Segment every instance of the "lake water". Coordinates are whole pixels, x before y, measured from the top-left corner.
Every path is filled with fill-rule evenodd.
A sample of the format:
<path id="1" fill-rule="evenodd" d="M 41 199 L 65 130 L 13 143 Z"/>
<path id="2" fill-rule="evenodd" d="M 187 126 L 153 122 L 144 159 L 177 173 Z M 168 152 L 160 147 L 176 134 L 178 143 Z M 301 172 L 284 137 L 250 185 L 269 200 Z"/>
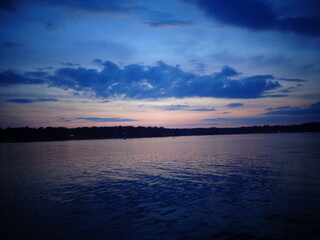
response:
<path id="1" fill-rule="evenodd" d="M 287 134 L 267 134 L 202 136 L 116 140 L 92 140 L 30 143 L 0 143 L 1 217 L 1 227 L 10 239 L 134 239 L 287 239 L 320 239 L 320 133 L 289 133 Z"/>

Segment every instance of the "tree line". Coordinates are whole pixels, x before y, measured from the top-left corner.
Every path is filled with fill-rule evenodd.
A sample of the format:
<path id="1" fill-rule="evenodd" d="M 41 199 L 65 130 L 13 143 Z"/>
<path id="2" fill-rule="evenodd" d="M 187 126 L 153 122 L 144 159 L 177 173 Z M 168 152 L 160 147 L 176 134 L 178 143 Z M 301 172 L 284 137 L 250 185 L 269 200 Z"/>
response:
<path id="1" fill-rule="evenodd" d="M 208 128 L 175 128 L 153 127 L 148 127 L 138 126 L 140 127 L 128 126 L 102 127 L 85 127 L 71 128 L 57 127 L 35 128 L 25 127 L 0 129 L 0 142 L 20 142 L 43 141 L 73 140 L 90 139 L 134 138 L 157 137 L 167 137 L 201 135 L 241 134 L 266 133 L 277 133 L 300 132 L 315 132 L 320 131 L 320 122 L 313 122 L 311 123 L 307 123 L 296 125 L 290 125 L 282 126 L 278 125 L 272 126 L 267 125 L 261 126 L 240 127 L 226 128 L 218 128 L 214 127 Z"/>

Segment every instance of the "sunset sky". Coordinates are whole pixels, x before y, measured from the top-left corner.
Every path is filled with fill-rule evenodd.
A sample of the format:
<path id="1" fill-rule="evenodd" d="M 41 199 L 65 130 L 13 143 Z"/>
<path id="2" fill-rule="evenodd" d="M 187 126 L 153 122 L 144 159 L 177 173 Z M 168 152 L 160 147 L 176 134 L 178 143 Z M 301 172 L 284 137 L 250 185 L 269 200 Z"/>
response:
<path id="1" fill-rule="evenodd" d="M 320 1 L 315 0 L 128 0 L 6 0 L 0 2 L 0 127 L 35 127 L 58 126 L 68 127 L 91 126 L 160 126 L 173 128 L 208 127 L 289 124 L 320 121 Z"/>

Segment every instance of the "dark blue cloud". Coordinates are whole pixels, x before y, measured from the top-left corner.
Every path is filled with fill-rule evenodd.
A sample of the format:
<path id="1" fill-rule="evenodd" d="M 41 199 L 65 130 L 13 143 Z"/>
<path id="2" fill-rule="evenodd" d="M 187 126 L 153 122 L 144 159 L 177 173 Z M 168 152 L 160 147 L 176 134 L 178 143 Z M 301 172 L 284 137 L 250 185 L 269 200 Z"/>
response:
<path id="1" fill-rule="evenodd" d="M 46 30 L 48 31 L 52 31 L 56 30 L 61 27 L 61 23 L 56 20 L 48 19 L 44 24 Z"/>
<path id="2" fill-rule="evenodd" d="M 279 98 L 286 97 L 289 95 L 281 94 L 269 94 L 267 95 L 262 96 L 265 98 Z"/>
<path id="3" fill-rule="evenodd" d="M 231 103 L 225 106 L 227 107 L 231 107 L 231 108 L 244 106 L 244 104 L 242 103 Z"/>
<path id="4" fill-rule="evenodd" d="M 64 122 L 70 122 L 73 120 L 69 119 L 63 117 L 61 118 L 57 121 Z"/>
<path id="5" fill-rule="evenodd" d="M 81 65 L 77 63 L 66 62 L 64 63 L 59 63 L 62 65 L 68 67 L 78 67 Z"/>
<path id="6" fill-rule="evenodd" d="M 132 15 L 136 17 L 149 26 L 154 28 L 161 27 L 188 27 L 194 24 L 190 21 L 180 20 L 175 17 L 170 13 L 166 12 L 157 11 L 143 7 L 138 1 L 126 0 L 90 0 L 92 1 L 84 0 L 45 0 L 47 1 L 39 0 L 1 0 L 0 5 L 0 9 L 6 11 L 19 13 L 22 8 L 23 3 L 35 3 L 41 6 L 46 6 L 62 8 L 73 12 L 77 11 L 78 12 L 100 13 L 119 14 L 127 14 Z M 60 22 L 52 19 L 48 19 L 45 23 L 45 28 L 49 31 L 55 30 L 61 26 Z"/>
<path id="7" fill-rule="evenodd" d="M 179 110 L 188 111 L 196 111 L 200 112 L 209 111 L 216 111 L 216 109 L 212 108 L 190 108 L 190 106 L 188 105 L 176 104 L 178 105 L 172 105 L 162 106 L 154 107 L 160 109 L 167 111 L 181 111 Z"/>
<path id="8" fill-rule="evenodd" d="M 49 66 L 46 67 L 36 68 L 34 69 L 37 69 L 39 71 L 52 70 L 56 68 Z"/>
<path id="9" fill-rule="evenodd" d="M 279 92 L 284 93 L 288 93 L 296 91 L 298 88 L 299 87 L 288 87 L 288 88 L 280 90 Z"/>
<path id="10" fill-rule="evenodd" d="M 195 4 L 206 13 L 209 17 L 213 17 L 223 23 L 237 26 L 249 28 L 255 30 L 259 30 L 273 27 L 276 18 L 276 14 L 274 13 L 271 5 L 266 1 L 244 0 L 185 0 L 185 2 L 190 2 Z"/>
<path id="11" fill-rule="evenodd" d="M 151 27 L 183 27 L 190 26 L 193 24 L 189 21 L 185 21 L 177 19 L 175 16 L 168 12 L 163 12 L 154 10 L 140 6 L 137 6 L 130 9 L 130 12 L 137 16 L 140 20 L 146 24 Z"/>
<path id="12" fill-rule="evenodd" d="M 46 83 L 46 80 L 38 78 L 39 77 L 32 77 L 31 78 L 30 73 L 26 73 L 23 75 L 21 75 L 10 70 L 8 70 L 1 73 L 0 74 L 0 85 L 5 85 L 24 84 L 42 84 Z"/>
<path id="13" fill-rule="evenodd" d="M 57 102 L 58 100 L 59 99 L 45 98 L 40 98 L 33 100 L 36 102 Z"/>
<path id="14" fill-rule="evenodd" d="M 206 111 L 216 111 L 216 109 L 212 108 L 199 108 L 197 109 L 191 109 L 188 111 L 197 111 L 201 112 Z"/>
<path id="15" fill-rule="evenodd" d="M 194 25 L 191 21 L 185 21 L 177 19 L 177 18 L 170 13 L 168 12 L 162 12 L 153 10 L 143 7 L 136 7 L 131 9 L 131 12 L 135 14 L 146 24 L 151 27 L 186 27 Z"/>
<path id="16" fill-rule="evenodd" d="M 59 6 L 69 8 L 73 10 L 78 10 L 92 12 L 107 12 L 116 13 L 127 12 L 131 5 L 129 0 L 107 0 L 109 1 L 93 0 L 90 1 L 86 0 L 76 0 L 78 1 L 70 0 L 48 0 L 44 3 L 49 4 L 55 6 Z M 40 0 L 35 0 L 38 1 Z"/>
<path id="17" fill-rule="evenodd" d="M 6 102 L 19 103 L 24 104 L 29 103 L 33 103 L 34 101 L 30 99 L 6 99 Z"/>
<path id="18" fill-rule="evenodd" d="M 98 97 L 106 98 L 110 97 L 119 96 L 126 98 L 136 98 L 134 99 L 175 97 L 179 98 L 190 97 L 207 97 L 230 98 L 260 98 L 265 91 L 276 89 L 281 86 L 277 81 L 270 81 L 274 78 L 270 75 L 261 75 L 244 78 L 237 80 L 232 79 L 229 77 L 237 75 L 236 71 L 229 67 L 224 67 L 220 72 L 209 75 L 202 76 L 187 72 L 182 71 L 179 67 L 166 64 L 160 61 L 154 66 L 146 66 L 138 64 L 133 64 L 125 66 L 121 68 L 113 62 L 107 61 L 95 60 L 96 63 L 100 63 L 103 68 L 99 73 L 96 69 L 76 68 L 63 68 L 57 69 L 54 75 L 49 77 L 50 82 L 54 86 L 76 90 L 90 90 Z"/>
<path id="19" fill-rule="evenodd" d="M 208 119 L 203 119 L 203 121 L 215 122 L 218 121 L 226 121 L 233 120 L 233 118 L 206 118 Z"/>
<path id="20" fill-rule="evenodd" d="M 84 67 L 73 68 L 67 67 L 56 69 L 53 74 L 38 72 L 29 72 L 21 75 L 8 71 L 0 74 L 0 84 L 4 84 L 35 83 L 41 84 L 45 83 L 50 86 L 82 92 L 89 94 L 93 97 L 105 99 L 115 97 L 126 99 L 153 99 L 171 97 L 181 98 L 190 97 L 204 97 L 248 99 L 264 97 L 266 91 L 277 89 L 281 86 L 277 81 L 273 81 L 273 75 L 259 75 L 248 77 L 240 78 L 239 73 L 231 67 L 223 67 L 221 71 L 210 75 L 199 75 L 181 70 L 179 66 L 169 65 L 160 61 L 153 66 L 137 64 L 131 64 L 121 68 L 116 64 L 110 61 L 102 61 L 98 59 L 94 61 L 101 66 L 102 70 L 83 68 Z"/>
<path id="21" fill-rule="evenodd" d="M 6 99 L 6 102 L 18 103 L 23 104 L 29 103 L 40 102 L 56 102 L 59 100 L 57 99 Z"/>
<path id="22" fill-rule="evenodd" d="M 304 82 L 307 80 L 292 78 L 279 78 L 278 80 L 284 81 L 295 82 Z"/>
<path id="23" fill-rule="evenodd" d="M 283 125 L 309 122 L 318 121 L 320 120 L 319 116 L 315 115 L 308 115 L 306 116 L 300 115 L 298 116 L 260 116 L 256 117 L 238 118 L 215 118 L 203 119 L 203 121 L 207 123 L 204 124 L 211 125 L 209 124 L 216 125 L 224 125 L 224 126 L 228 124 L 233 125 L 253 125 L 264 124 L 262 125 L 269 124 L 285 124 Z"/>
<path id="24" fill-rule="evenodd" d="M 6 49 L 19 48 L 24 47 L 24 44 L 19 43 L 15 42 L 7 41 L 6 42 L 2 42 L 0 45 L 0 49 Z"/>
<path id="25" fill-rule="evenodd" d="M 285 31 L 311 36 L 320 36 L 320 18 L 319 14 L 316 16 L 310 16 L 286 17 L 285 13 L 290 10 L 291 6 L 282 7 L 281 11 L 276 11 L 270 1 L 260 0 L 184 0 L 182 1 L 192 3 L 205 12 L 207 16 L 225 24 L 254 30 L 272 30 Z M 306 6 L 307 5 L 312 3 L 309 1 L 305 1 Z M 316 3 L 317 7 L 320 7 L 320 3 Z"/>
<path id="26" fill-rule="evenodd" d="M 289 18 L 277 21 L 276 28 L 286 32 L 292 32 L 305 35 L 315 36 L 319 36 L 320 34 L 320 18 L 319 15 L 316 19 L 316 17 L 301 17 Z"/>
<path id="27" fill-rule="evenodd" d="M 94 12 L 104 12 L 117 13 L 126 12 L 131 6 L 131 1 L 127 0 L 106 0 L 108 1 L 94 0 L 89 1 L 87 0 L 45 0 L 47 1 L 39 0 L 0 0 L 0 9 L 6 11 L 15 12 L 19 12 L 19 8 L 22 3 L 26 2 L 35 3 L 40 5 L 49 6 L 63 7 L 68 9 L 81 11 Z"/>
<path id="28" fill-rule="evenodd" d="M 145 23 L 151 27 L 157 28 L 158 27 L 188 27 L 194 25 L 191 22 L 178 20 L 176 19 L 164 19 L 160 20 L 152 20 L 145 22 Z"/>
<path id="29" fill-rule="evenodd" d="M 114 118 L 108 118 L 92 117 L 80 117 L 78 118 L 74 118 L 74 120 L 85 120 L 95 122 L 127 122 L 138 121 L 134 119 L 130 119 Z M 65 118 L 64 120 L 66 120 Z"/>
<path id="30" fill-rule="evenodd" d="M 264 109 L 268 111 L 279 110 L 294 110 L 299 109 L 297 107 L 283 106 L 282 107 L 268 108 Z"/>
<path id="31" fill-rule="evenodd" d="M 21 1 L 9 0 L 1 0 L 0 3 L 0 10 L 2 10 L 12 12 L 17 12 L 16 3 Z"/>
<path id="32" fill-rule="evenodd" d="M 170 105 L 165 107 L 166 112 L 167 111 L 172 111 L 183 110 L 188 107 L 190 106 L 188 105 L 183 105 L 177 104 L 179 105 Z"/>
<path id="33" fill-rule="evenodd" d="M 301 109 L 293 108 L 285 108 L 287 107 L 280 109 L 279 108 L 275 111 L 271 111 L 264 114 L 269 115 L 320 115 L 320 102 L 316 102 L 318 103 L 315 103 L 306 108 Z"/>
<path id="34" fill-rule="evenodd" d="M 48 75 L 46 71 L 29 71 L 31 72 L 26 72 L 25 71 L 24 76 L 31 79 L 37 78 L 41 79 L 39 78 L 43 78 L 47 76 Z"/>

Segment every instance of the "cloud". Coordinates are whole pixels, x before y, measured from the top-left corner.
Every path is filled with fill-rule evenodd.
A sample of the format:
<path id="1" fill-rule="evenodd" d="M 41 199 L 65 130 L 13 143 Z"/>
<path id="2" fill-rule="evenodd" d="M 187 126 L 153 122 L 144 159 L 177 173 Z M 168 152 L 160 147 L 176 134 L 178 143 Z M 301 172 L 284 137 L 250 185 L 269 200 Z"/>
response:
<path id="1" fill-rule="evenodd" d="M 46 66 L 48 67 L 42 67 L 38 68 L 40 67 L 36 68 L 34 69 L 37 69 L 39 71 L 51 70 L 55 69 L 55 68 L 51 66 Z"/>
<path id="2" fill-rule="evenodd" d="M 185 2 L 191 3 L 195 5 L 204 12 L 208 17 L 212 18 L 221 23 L 257 31 L 268 30 L 276 30 L 286 32 L 291 32 L 304 35 L 313 36 L 320 36 L 320 22 L 319 13 L 316 17 L 310 16 L 287 17 L 285 14 L 290 10 L 291 6 L 283 6 L 281 11 L 276 11 L 270 1 L 254 0 L 182 0 Z M 320 3 L 316 3 L 317 7 L 320 7 Z M 305 1 L 308 5 L 311 1 Z"/>
<path id="3" fill-rule="evenodd" d="M 192 59 L 188 61 L 189 64 L 193 66 L 193 71 L 197 73 L 203 74 L 205 71 L 207 66 L 206 65 L 206 64 L 199 62 L 194 59 Z"/>
<path id="4" fill-rule="evenodd" d="M 270 95 L 265 95 L 262 97 L 267 98 L 279 98 L 286 97 L 289 95 L 281 94 L 268 94 Z"/>
<path id="5" fill-rule="evenodd" d="M 64 62 L 66 63 L 59 63 L 62 65 L 68 67 L 78 67 L 81 65 L 77 63 Z"/>
<path id="6" fill-rule="evenodd" d="M 126 12 L 132 7 L 131 0 L 107 0 L 109 1 L 93 0 L 90 1 L 86 0 L 45 0 L 47 1 L 39 0 L 1 0 L 0 5 L 0 9 L 5 10 L 3 11 L 17 12 L 21 3 L 27 2 L 45 6 L 50 6 L 61 7 L 69 9 L 75 11 L 97 12 L 118 13 Z"/>
<path id="7" fill-rule="evenodd" d="M 8 41 L 4 42 L 3 41 L 0 45 L 0 49 L 8 49 L 19 48 L 24 47 L 24 44 L 14 42 Z"/>
<path id="8" fill-rule="evenodd" d="M 168 111 L 172 111 L 183 110 L 188 107 L 190 106 L 188 105 L 181 105 L 177 104 L 179 105 L 170 105 L 165 107 L 165 110 Z"/>
<path id="9" fill-rule="evenodd" d="M 284 93 L 288 93 L 296 91 L 298 88 L 299 87 L 288 87 L 290 88 L 283 89 L 278 92 Z"/>
<path id="10" fill-rule="evenodd" d="M 199 108 L 197 109 L 191 109 L 188 111 L 197 111 L 201 112 L 206 111 L 216 111 L 216 109 L 212 108 Z"/>
<path id="11" fill-rule="evenodd" d="M 43 78 L 47 76 L 48 75 L 47 72 L 43 71 L 29 71 L 31 72 L 26 72 L 25 71 L 24 76 L 31 79 L 38 78 Z"/>
<path id="12" fill-rule="evenodd" d="M 114 118 L 108 118 L 92 117 L 80 117 L 78 118 L 74 118 L 74 120 L 85 120 L 95 122 L 127 122 L 138 121 L 134 119 L 130 119 Z"/>
<path id="13" fill-rule="evenodd" d="M 7 99 L 4 101 L 14 103 L 24 104 L 38 102 L 56 102 L 59 100 L 57 99 Z"/>
<path id="14" fill-rule="evenodd" d="M 278 80 L 284 81 L 295 82 L 304 82 L 307 80 L 292 78 L 279 78 Z"/>
<path id="15" fill-rule="evenodd" d="M 71 118 L 67 118 L 63 117 L 59 119 L 58 120 L 58 121 L 63 122 L 71 122 L 77 120 L 84 120 L 94 122 L 129 122 L 138 121 L 134 119 L 130 119 L 114 118 L 110 118 L 92 117 L 85 117 Z"/>
<path id="16" fill-rule="evenodd" d="M 154 28 L 165 27 L 189 27 L 195 25 L 190 21 L 186 21 L 177 19 L 177 18 L 170 13 L 168 12 L 164 12 L 152 10 L 144 7 L 138 6 L 140 7 L 135 7 L 130 10 L 130 12 L 134 14 L 143 22 L 149 26 Z"/>
<path id="17" fill-rule="evenodd" d="M 19 1 L 9 0 L 1 0 L 0 3 L 0 9 L 6 11 L 13 12 L 17 12 L 17 10 L 15 4 L 15 3 Z"/>
<path id="18" fill-rule="evenodd" d="M 50 99 L 43 98 L 45 99 L 39 98 L 41 99 L 36 99 L 33 101 L 38 102 L 57 102 L 58 100 L 59 99 L 55 99 L 49 98 Z"/>
<path id="19" fill-rule="evenodd" d="M 268 111 L 279 110 L 285 110 L 283 109 L 288 110 L 290 109 L 291 110 L 299 109 L 297 107 L 283 106 L 282 107 L 268 108 L 264 109 Z"/>
<path id="20" fill-rule="evenodd" d="M 215 122 L 218 121 L 226 121 L 233 120 L 233 118 L 206 118 L 208 119 L 203 119 L 203 121 Z"/>
<path id="21" fill-rule="evenodd" d="M 30 76 L 30 71 L 28 74 L 28 72 L 23 75 L 13 72 L 15 71 L 8 70 L 1 73 L 0 74 L 0 85 L 4 86 L 6 85 L 25 84 L 42 84 L 46 83 L 46 80 L 38 78 L 39 77 L 34 76 Z"/>
<path id="22" fill-rule="evenodd" d="M 178 20 L 176 19 L 163 19 L 165 20 L 161 20 L 155 21 L 156 20 L 145 22 L 145 23 L 151 27 L 157 28 L 158 27 L 189 27 L 194 25 L 191 22 Z"/>
<path id="23" fill-rule="evenodd" d="M 276 16 L 272 9 L 271 5 L 265 1 L 243 0 L 214 0 L 216 1 L 208 0 L 185 0 L 185 2 L 189 2 L 193 3 L 202 10 L 210 17 L 213 17 L 223 23 L 252 29 L 257 30 L 268 28 L 274 24 L 274 20 Z"/>
<path id="24" fill-rule="evenodd" d="M 227 107 L 231 107 L 231 108 L 244 106 L 244 104 L 242 103 L 231 103 L 225 106 Z"/>
<path id="25" fill-rule="evenodd" d="M 11 12 L 19 12 L 19 7 L 24 3 L 35 3 L 41 6 L 46 6 L 63 8 L 75 12 L 86 12 L 96 14 L 104 13 L 111 14 L 128 14 L 136 17 L 144 23 L 151 27 L 155 28 L 164 27 L 189 27 L 195 25 L 190 21 L 179 20 L 170 13 L 152 10 L 141 6 L 141 3 L 135 1 L 129 0 L 106 0 L 108 1 L 94 0 L 89 1 L 87 0 L 48 0 L 44 1 L 40 0 L 5 0 L 0 2 L 0 9 Z M 48 31 L 52 31 L 57 29 L 62 26 L 57 20 L 49 19 L 44 23 L 45 27 Z"/>
<path id="26" fill-rule="evenodd" d="M 23 104 L 28 103 L 32 103 L 35 101 L 28 99 L 6 99 L 6 102 L 18 103 Z"/>
<path id="27" fill-rule="evenodd" d="M 53 31 L 59 29 L 62 25 L 61 23 L 56 20 L 50 19 L 48 19 L 44 24 L 46 30 L 49 31 Z"/>
<path id="28" fill-rule="evenodd" d="M 278 21 L 275 27 L 279 29 L 279 30 L 297 33 L 299 34 L 313 36 L 319 36 L 320 34 L 320 20 L 319 15 L 316 19 L 316 17 L 301 17 L 289 18 L 281 20 L 278 20 Z"/>
<path id="29" fill-rule="evenodd" d="M 52 87 L 58 87 L 66 90 L 69 89 L 79 92 L 83 92 L 92 97 L 106 99 L 111 98 L 134 99 L 155 99 L 173 97 L 177 98 L 194 97 L 206 97 L 238 99 L 250 99 L 263 97 L 267 91 L 276 89 L 282 86 L 277 81 L 273 81 L 273 75 L 258 75 L 240 78 L 239 73 L 233 68 L 226 66 L 222 68 L 220 72 L 213 73 L 209 75 L 200 75 L 184 71 L 178 66 L 169 65 L 161 61 L 152 66 L 148 65 L 132 64 L 121 67 L 110 61 L 102 61 L 96 58 L 95 63 L 100 65 L 101 70 L 80 67 L 76 68 L 66 67 L 56 69 L 53 73 L 40 77 L 42 73 L 34 74 L 27 73 L 20 75 L 10 71 L 0 73 L 0 85 L 25 84 L 47 84 Z"/>
<path id="30" fill-rule="evenodd" d="M 177 104 L 177 105 L 158 106 L 155 106 L 156 109 L 160 109 L 166 111 L 196 111 L 200 112 L 209 111 L 216 111 L 216 109 L 212 108 L 190 108 L 190 106 L 188 105 Z M 142 105 L 141 105 L 142 107 L 144 106 Z"/>
<path id="31" fill-rule="evenodd" d="M 204 124 L 211 125 L 209 124 L 216 125 L 229 125 L 227 124 L 234 125 L 256 125 L 263 124 L 261 125 L 270 124 L 283 124 L 287 125 L 288 124 L 301 123 L 308 122 L 319 121 L 319 116 L 314 115 L 310 115 L 306 116 L 298 115 L 300 116 L 260 116 L 256 117 L 238 118 L 215 118 L 203 119 Z"/>
<path id="32" fill-rule="evenodd" d="M 301 109 L 294 108 L 288 107 L 287 109 L 287 106 L 281 108 L 275 109 L 271 109 L 273 110 L 264 114 L 269 115 L 320 115 L 320 102 L 317 102 L 305 108 Z M 272 111 L 275 110 L 277 111 Z"/>
<path id="33" fill-rule="evenodd" d="M 76 0 L 78 1 L 70 0 L 46 0 L 47 4 L 65 7 L 73 10 L 77 10 L 91 12 L 100 12 L 117 13 L 121 13 L 126 12 L 130 9 L 131 5 L 129 0 L 107 0 L 109 1 L 93 0 L 89 1 L 85 0 Z"/>
<path id="34" fill-rule="evenodd" d="M 59 119 L 58 120 L 58 121 L 63 122 L 71 122 L 72 120 L 73 119 L 69 119 L 63 117 Z"/>

